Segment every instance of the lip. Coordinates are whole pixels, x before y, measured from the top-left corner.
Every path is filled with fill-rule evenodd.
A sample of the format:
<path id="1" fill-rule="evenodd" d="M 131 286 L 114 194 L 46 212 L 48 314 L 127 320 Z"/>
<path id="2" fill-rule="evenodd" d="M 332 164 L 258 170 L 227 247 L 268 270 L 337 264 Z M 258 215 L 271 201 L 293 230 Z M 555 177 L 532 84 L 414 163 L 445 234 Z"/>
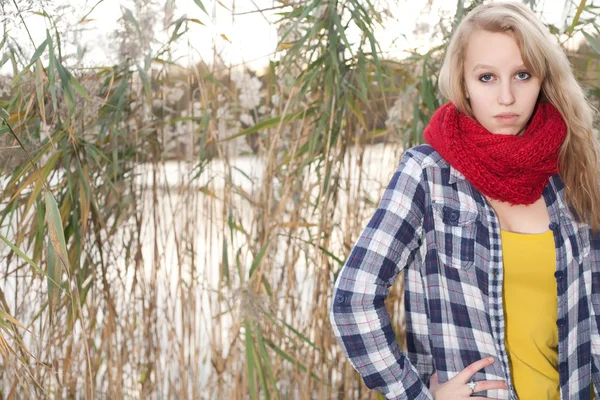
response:
<path id="1" fill-rule="evenodd" d="M 501 113 L 494 116 L 494 117 L 499 123 L 506 124 L 514 124 L 517 120 L 519 116 L 518 114 L 512 113 Z"/>

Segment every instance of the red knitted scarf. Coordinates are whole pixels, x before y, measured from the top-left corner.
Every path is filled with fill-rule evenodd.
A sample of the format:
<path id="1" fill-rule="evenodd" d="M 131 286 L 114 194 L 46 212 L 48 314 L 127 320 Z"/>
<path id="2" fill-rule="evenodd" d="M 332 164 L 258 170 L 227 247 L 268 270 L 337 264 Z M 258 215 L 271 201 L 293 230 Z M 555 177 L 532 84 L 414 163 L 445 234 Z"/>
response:
<path id="1" fill-rule="evenodd" d="M 549 179 L 558 169 L 558 155 L 566 135 L 566 125 L 559 111 L 549 103 L 539 103 L 524 133 L 520 136 L 493 134 L 486 130 L 481 124 L 458 111 L 453 103 L 447 103 L 435 112 L 424 132 L 425 140 L 438 152 L 476 188 L 485 195 L 495 199 L 513 204 L 531 204 L 540 198 Z"/>

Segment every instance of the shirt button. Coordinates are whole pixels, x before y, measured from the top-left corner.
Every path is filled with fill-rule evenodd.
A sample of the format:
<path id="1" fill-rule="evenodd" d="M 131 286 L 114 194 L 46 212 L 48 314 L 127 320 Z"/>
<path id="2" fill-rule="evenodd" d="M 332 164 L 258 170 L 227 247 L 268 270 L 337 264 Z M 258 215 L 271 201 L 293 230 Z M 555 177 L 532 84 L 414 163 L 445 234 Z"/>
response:
<path id="1" fill-rule="evenodd" d="M 346 301 L 346 297 L 343 295 L 338 294 L 337 296 L 336 294 L 335 302 L 338 304 L 342 304 Z"/>
<path id="2" fill-rule="evenodd" d="M 562 271 L 556 271 L 554 274 L 554 275 L 557 280 L 561 280 L 564 276 L 564 272 Z"/>
<path id="3" fill-rule="evenodd" d="M 498 276 L 498 272 L 495 268 L 493 271 L 493 276 L 496 278 Z"/>
<path id="4" fill-rule="evenodd" d="M 562 327 L 566 325 L 565 324 L 566 322 L 564 318 L 559 318 L 556 322 L 558 327 Z"/>
<path id="5" fill-rule="evenodd" d="M 553 231 L 557 230 L 558 226 L 558 224 L 553 222 L 549 224 L 549 229 Z"/>
<path id="6" fill-rule="evenodd" d="M 459 212 L 455 210 L 454 210 L 450 213 L 450 217 L 449 215 L 451 221 L 454 222 L 458 221 L 459 217 Z"/>

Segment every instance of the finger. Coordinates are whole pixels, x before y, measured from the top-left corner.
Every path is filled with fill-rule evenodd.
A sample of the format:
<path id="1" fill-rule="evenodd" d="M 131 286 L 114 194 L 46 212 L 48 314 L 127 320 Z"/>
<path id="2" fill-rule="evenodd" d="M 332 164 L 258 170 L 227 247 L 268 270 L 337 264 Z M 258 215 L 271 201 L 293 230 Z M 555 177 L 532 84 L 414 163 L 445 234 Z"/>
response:
<path id="1" fill-rule="evenodd" d="M 439 386 L 438 375 L 437 377 L 437 372 L 430 377 L 430 386 L 429 384 L 430 389 L 434 389 L 438 387 L 436 386 Z"/>
<path id="2" fill-rule="evenodd" d="M 499 380 L 488 380 L 484 381 L 476 381 L 475 392 L 474 390 L 475 393 L 493 389 L 508 389 L 508 387 L 505 381 Z"/>
<path id="3" fill-rule="evenodd" d="M 494 357 L 488 357 L 477 361 L 469 365 L 453 378 L 463 383 L 467 383 L 475 373 L 487 366 L 491 365 L 494 361 Z"/>

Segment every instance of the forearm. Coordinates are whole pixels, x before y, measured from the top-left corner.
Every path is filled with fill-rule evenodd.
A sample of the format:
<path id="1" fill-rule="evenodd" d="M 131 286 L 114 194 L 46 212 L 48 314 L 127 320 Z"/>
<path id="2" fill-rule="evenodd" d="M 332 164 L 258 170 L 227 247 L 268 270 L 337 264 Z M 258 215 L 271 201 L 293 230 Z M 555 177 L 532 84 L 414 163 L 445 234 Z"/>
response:
<path id="1" fill-rule="evenodd" d="M 423 182 L 423 172 L 419 161 L 411 152 L 407 151 L 386 189 L 375 212 L 357 240 L 337 279 L 334 291 L 330 317 L 334 333 L 352 364 L 362 377 L 367 387 L 382 392 L 388 399 L 431 399 L 431 395 L 407 357 L 398 346 L 384 302 L 388 294 L 388 288 L 392 286 L 398 275 L 411 261 L 421 242 L 423 213 L 425 208 L 426 188 Z"/>
<path id="2" fill-rule="evenodd" d="M 416 370 L 398 346 L 391 324 L 389 315 L 383 303 L 384 296 L 357 295 L 344 289 L 346 280 L 350 279 L 342 270 L 336 287 L 331 314 L 331 321 L 334 333 L 352 364 L 362 377 L 367 387 L 382 393 L 389 399 L 433 399 L 428 389 L 420 379 Z"/>

